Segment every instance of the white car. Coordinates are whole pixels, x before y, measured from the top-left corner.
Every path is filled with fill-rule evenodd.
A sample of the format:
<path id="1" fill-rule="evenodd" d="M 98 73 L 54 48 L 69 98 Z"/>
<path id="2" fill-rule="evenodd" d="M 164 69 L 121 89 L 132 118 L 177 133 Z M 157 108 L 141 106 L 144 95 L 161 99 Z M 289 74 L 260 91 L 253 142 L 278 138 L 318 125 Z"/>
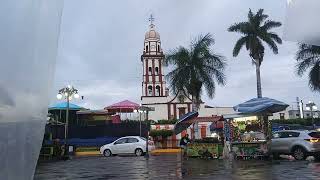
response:
<path id="1" fill-rule="evenodd" d="M 273 157 L 277 159 L 278 158 L 280 154 L 287 154 L 291 155 L 297 160 L 302 160 L 306 159 L 307 156 L 314 156 L 316 160 L 320 160 L 320 132 L 316 131 L 311 131 L 305 130 L 301 131 L 297 130 L 280 130 L 282 131 L 277 131 L 273 133 L 271 141 L 271 152 L 273 153 Z"/>
<path id="2" fill-rule="evenodd" d="M 124 154 L 134 154 L 137 156 L 141 156 L 145 154 L 146 152 L 146 140 L 144 137 L 136 136 L 127 136 L 118 139 L 111 143 L 104 145 L 100 148 L 100 153 L 105 156 L 108 157 L 113 155 Z M 154 142 L 149 140 L 148 143 L 148 150 L 151 151 L 151 150 L 155 149 Z"/>

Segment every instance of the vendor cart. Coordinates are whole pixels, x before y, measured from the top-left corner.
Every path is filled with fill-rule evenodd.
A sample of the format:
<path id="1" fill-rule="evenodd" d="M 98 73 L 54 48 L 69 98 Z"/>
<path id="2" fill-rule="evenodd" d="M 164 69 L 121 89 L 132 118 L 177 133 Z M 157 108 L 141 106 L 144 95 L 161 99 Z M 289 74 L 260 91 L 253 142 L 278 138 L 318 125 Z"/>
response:
<path id="1" fill-rule="evenodd" d="M 220 135 L 215 133 L 213 137 L 202 137 L 201 135 L 200 139 L 196 139 L 193 137 L 191 141 L 192 142 L 187 145 L 187 156 L 190 157 L 197 157 L 209 159 L 213 159 L 221 157 L 223 153 L 223 140 L 224 138 Z M 211 129 L 209 128 L 212 122 L 223 121 L 223 116 L 198 117 L 194 113 L 190 113 L 190 116 L 185 116 L 180 120 L 178 122 L 175 126 L 175 131 L 177 134 L 184 130 L 188 128 L 193 124 L 198 123 L 203 123 L 207 125 L 208 129 Z"/>

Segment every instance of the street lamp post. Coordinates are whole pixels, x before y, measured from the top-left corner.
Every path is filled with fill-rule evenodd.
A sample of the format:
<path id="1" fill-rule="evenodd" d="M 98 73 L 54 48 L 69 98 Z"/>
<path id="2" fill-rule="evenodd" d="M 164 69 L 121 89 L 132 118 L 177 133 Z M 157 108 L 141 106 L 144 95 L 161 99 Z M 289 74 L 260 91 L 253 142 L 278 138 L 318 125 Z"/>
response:
<path id="1" fill-rule="evenodd" d="M 64 136 L 65 134 L 64 141 L 64 154 L 65 158 L 68 158 L 68 148 L 67 144 L 68 132 L 69 114 L 69 105 L 70 101 L 73 97 L 77 99 L 78 98 L 79 98 L 78 90 L 73 87 L 74 86 L 69 85 L 68 86 L 61 89 L 59 91 L 57 95 L 57 98 L 60 99 L 65 98 L 67 102 L 66 115 L 65 127 L 65 131 Z"/>
<path id="2" fill-rule="evenodd" d="M 149 129 L 150 127 L 148 119 L 148 110 L 146 110 L 146 123 L 147 127 L 146 142 L 146 154 L 145 155 L 146 159 L 149 159 L 149 153 L 148 151 L 149 147 L 148 149 L 149 139 Z"/>
<path id="3" fill-rule="evenodd" d="M 139 113 L 139 135 L 141 138 L 142 132 L 141 128 L 142 130 L 142 124 L 141 120 L 142 122 L 141 115 L 143 113 L 145 113 L 145 111 L 138 109 L 140 110 L 134 110 L 135 113 Z"/>
<path id="4" fill-rule="evenodd" d="M 146 115 L 147 118 L 145 118 L 147 128 L 146 141 L 146 152 L 145 156 L 148 160 L 149 156 L 148 150 L 149 134 L 149 127 L 148 116 L 149 108 L 141 106 L 140 106 L 138 110 L 134 110 L 135 113 L 139 113 L 139 120 L 140 130 L 139 128 L 140 133 L 140 137 L 142 137 L 141 124 L 141 115 L 142 113 Z"/>
<path id="5" fill-rule="evenodd" d="M 311 101 L 309 101 L 306 105 L 306 110 L 310 110 L 311 111 L 311 115 L 313 128 L 315 128 L 314 120 L 313 113 L 314 110 L 317 110 L 317 107 L 315 103 Z"/>

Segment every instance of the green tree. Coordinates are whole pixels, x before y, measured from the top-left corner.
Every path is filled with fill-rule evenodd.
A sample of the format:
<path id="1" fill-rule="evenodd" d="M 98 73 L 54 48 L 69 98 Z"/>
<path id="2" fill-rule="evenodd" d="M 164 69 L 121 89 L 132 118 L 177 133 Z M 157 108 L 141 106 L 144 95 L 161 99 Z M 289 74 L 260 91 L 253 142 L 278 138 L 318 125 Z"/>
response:
<path id="1" fill-rule="evenodd" d="M 278 54 L 278 50 L 277 43 L 281 45 L 282 41 L 281 38 L 274 32 L 270 32 L 271 29 L 282 26 L 280 22 L 273 21 L 268 19 L 268 15 L 263 14 L 263 9 L 259 9 L 255 15 L 252 12 L 250 8 L 248 15 L 248 21 L 236 23 L 228 28 L 228 32 L 239 32 L 242 36 L 236 43 L 233 50 L 233 56 L 236 57 L 244 45 L 248 51 L 253 63 L 256 67 L 257 87 L 257 94 L 258 98 L 262 98 L 261 82 L 260 71 L 260 67 L 264 57 L 264 43 L 270 47 L 274 54 Z"/>
<path id="2" fill-rule="evenodd" d="M 176 94 L 180 93 L 184 93 L 184 95 L 191 95 L 192 103 L 192 111 L 198 111 L 201 101 L 201 95 L 204 89 L 206 90 L 207 94 L 210 98 L 214 97 L 216 85 L 216 81 L 220 85 L 225 85 L 225 77 L 224 70 L 226 65 L 224 57 L 216 54 L 210 49 L 214 42 L 213 36 L 209 33 L 205 35 L 201 35 L 193 40 L 190 45 L 189 49 L 181 46 L 177 48 L 170 51 L 166 56 L 165 61 L 165 65 L 172 65 L 173 70 L 167 74 L 167 78 L 169 82 L 172 91 Z"/>
<path id="3" fill-rule="evenodd" d="M 298 51 L 296 55 L 297 64 L 296 67 L 296 73 L 300 76 L 302 76 L 308 69 L 309 73 L 309 85 L 312 91 L 320 91 L 320 46 L 310 45 L 304 44 L 300 44 L 299 47 Z"/>

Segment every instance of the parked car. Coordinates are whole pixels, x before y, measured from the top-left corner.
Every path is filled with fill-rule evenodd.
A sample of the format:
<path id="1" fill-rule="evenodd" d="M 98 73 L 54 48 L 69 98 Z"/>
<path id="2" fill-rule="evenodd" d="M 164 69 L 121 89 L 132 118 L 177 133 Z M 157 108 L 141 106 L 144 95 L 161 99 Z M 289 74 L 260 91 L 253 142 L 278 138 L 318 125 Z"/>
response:
<path id="1" fill-rule="evenodd" d="M 288 155 L 292 155 L 296 160 L 302 160 L 306 159 L 307 156 L 314 156 L 316 160 L 320 160 L 320 132 L 316 131 L 300 130 L 280 130 L 282 131 L 277 131 L 272 134 L 271 144 L 270 146 L 270 150 L 272 153 L 274 158 L 279 158 L 279 155 L 284 154 Z"/>
<path id="2" fill-rule="evenodd" d="M 134 154 L 137 156 L 141 156 L 145 154 L 146 152 L 146 140 L 144 137 L 136 136 L 127 136 L 118 139 L 111 143 L 104 145 L 100 148 L 100 153 L 105 156 L 108 157 L 113 155 L 124 154 Z M 149 140 L 148 143 L 148 150 L 150 151 L 154 149 L 155 149 L 154 142 Z"/>

